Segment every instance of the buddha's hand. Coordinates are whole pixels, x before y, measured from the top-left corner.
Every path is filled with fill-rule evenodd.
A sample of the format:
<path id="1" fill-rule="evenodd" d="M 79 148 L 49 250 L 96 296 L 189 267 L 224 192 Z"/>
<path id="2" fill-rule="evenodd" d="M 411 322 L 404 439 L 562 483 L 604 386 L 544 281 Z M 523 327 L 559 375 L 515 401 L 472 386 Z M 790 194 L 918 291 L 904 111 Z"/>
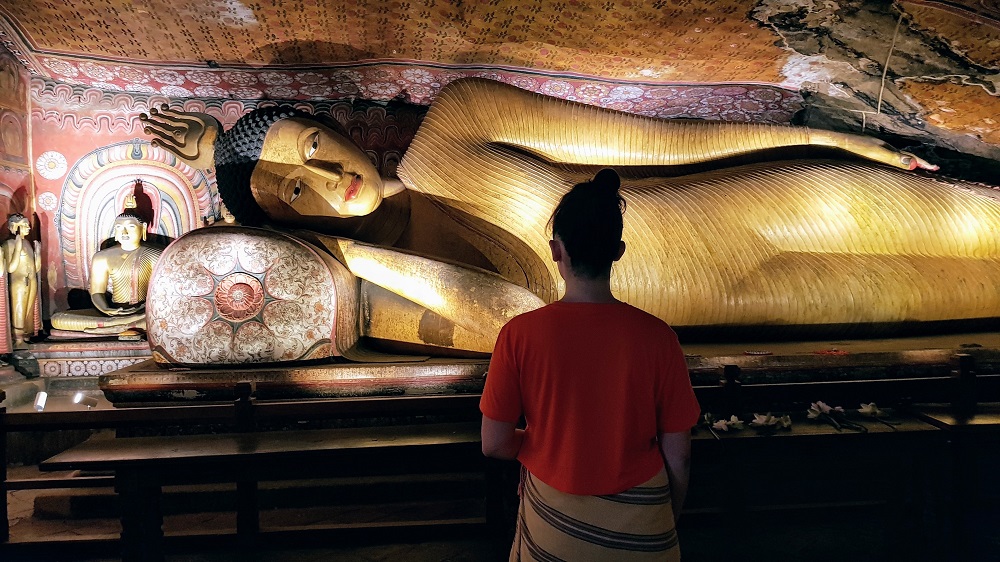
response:
<path id="1" fill-rule="evenodd" d="M 130 315 L 138 312 L 144 308 L 141 304 L 136 306 L 124 307 L 119 307 L 114 311 L 114 315 Z"/>
<path id="2" fill-rule="evenodd" d="M 214 167 L 214 147 L 219 131 L 220 126 L 217 120 L 211 116 L 203 113 L 176 111 L 164 104 L 159 108 L 151 107 L 149 116 L 144 113 L 139 116 L 145 134 L 153 136 L 152 145 L 166 149 L 197 169 L 208 169 Z"/>
<path id="3" fill-rule="evenodd" d="M 895 167 L 908 170 L 914 170 L 918 168 L 934 171 L 939 170 L 938 166 L 934 165 L 911 153 L 899 150 L 885 142 L 873 137 L 819 130 L 810 129 L 810 144 L 837 147 L 867 159 L 883 163 Z"/>

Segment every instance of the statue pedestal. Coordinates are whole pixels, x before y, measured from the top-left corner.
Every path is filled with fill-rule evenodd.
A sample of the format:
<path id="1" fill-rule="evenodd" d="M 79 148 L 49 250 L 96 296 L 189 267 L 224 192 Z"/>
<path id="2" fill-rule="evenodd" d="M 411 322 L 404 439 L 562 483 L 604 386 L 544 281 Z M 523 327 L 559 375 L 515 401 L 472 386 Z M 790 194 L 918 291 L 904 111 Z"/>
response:
<path id="1" fill-rule="evenodd" d="M 150 358 L 151 353 L 147 342 L 124 342 L 112 340 L 106 335 L 101 339 L 91 338 L 74 341 L 44 342 L 30 344 L 28 349 L 16 351 L 11 360 L 19 371 L 27 376 L 38 376 L 48 378 L 73 377 L 93 377 L 119 369 Z"/>
<path id="2" fill-rule="evenodd" d="M 255 384 L 257 399 L 322 398 L 477 393 L 482 391 L 489 362 L 485 359 L 436 359 L 421 361 L 382 363 L 329 363 L 307 366 L 229 366 L 225 369 L 161 368 L 151 360 L 99 376 L 99 386 L 106 398 L 117 406 L 163 402 L 196 401 L 232 401 L 235 383 L 247 381 Z"/>

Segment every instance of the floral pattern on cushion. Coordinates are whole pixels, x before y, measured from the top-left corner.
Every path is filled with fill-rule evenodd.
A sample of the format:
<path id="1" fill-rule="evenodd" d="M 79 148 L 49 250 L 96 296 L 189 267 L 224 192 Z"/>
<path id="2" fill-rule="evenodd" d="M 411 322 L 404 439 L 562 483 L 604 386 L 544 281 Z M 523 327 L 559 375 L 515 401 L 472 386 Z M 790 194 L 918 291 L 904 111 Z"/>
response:
<path id="1" fill-rule="evenodd" d="M 276 232 L 240 227 L 213 227 L 195 230 L 178 239 L 165 250 L 154 272 L 147 299 L 148 338 L 157 362 L 180 365 L 235 364 L 258 364 L 324 358 L 336 352 L 332 342 L 336 324 L 337 294 L 329 264 L 311 247 L 292 237 Z"/>

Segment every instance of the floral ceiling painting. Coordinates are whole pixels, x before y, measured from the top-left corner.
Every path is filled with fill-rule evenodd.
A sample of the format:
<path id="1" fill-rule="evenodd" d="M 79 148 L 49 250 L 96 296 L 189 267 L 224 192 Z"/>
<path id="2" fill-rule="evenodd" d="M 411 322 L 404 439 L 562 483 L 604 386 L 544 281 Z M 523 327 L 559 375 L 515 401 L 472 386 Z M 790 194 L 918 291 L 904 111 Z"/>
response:
<path id="1" fill-rule="evenodd" d="M 850 0 L 689 0 L 681 2 L 622 0 L 361 0 L 356 2 L 285 0 L 81 0 L 70 3 L 7 0 L 0 7 L 0 41 L 32 74 L 34 91 L 52 82 L 144 96 L 234 100 L 395 100 L 428 105 L 443 85 L 462 76 L 485 76 L 558 97 L 650 116 L 802 123 L 834 129 L 861 131 L 1000 160 L 1000 72 L 1000 3 L 995 0 L 906 0 L 895 2 Z"/>

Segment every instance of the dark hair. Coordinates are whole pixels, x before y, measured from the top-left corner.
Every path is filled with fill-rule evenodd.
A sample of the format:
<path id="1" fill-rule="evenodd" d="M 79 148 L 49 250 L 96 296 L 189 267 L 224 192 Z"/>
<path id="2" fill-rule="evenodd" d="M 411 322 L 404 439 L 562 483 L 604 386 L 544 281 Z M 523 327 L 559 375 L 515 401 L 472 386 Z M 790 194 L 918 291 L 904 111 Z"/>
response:
<path id="1" fill-rule="evenodd" d="M 588 278 L 598 278 L 609 274 L 613 263 L 618 256 L 623 229 L 623 214 L 627 204 L 619 193 L 620 179 L 615 170 L 603 169 L 590 181 L 578 184 L 563 196 L 553 213 L 550 220 L 554 237 L 562 241 L 569 256 L 572 270 L 577 275 Z"/>
<path id="2" fill-rule="evenodd" d="M 265 137 L 272 124 L 285 118 L 298 117 L 313 118 L 309 114 L 289 106 L 274 106 L 255 109 L 241 117 L 231 129 L 219 135 L 215 147 L 216 180 L 220 195 L 226 206 L 238 222 L 244 225 L 254 226 L 266 222 L 267 216 L 254 199 L 250 190 L 250 179 L 263 147 Z"/>
<path id="3" fill-rule="evenodd" d="M 134 219 L 141 223 L 149 225 L 147 219 L 141 216 L 135 211 L 131 209 L 126 209 L 121 213 L 116 216 L 115 221 L 128 218 Z"/>

